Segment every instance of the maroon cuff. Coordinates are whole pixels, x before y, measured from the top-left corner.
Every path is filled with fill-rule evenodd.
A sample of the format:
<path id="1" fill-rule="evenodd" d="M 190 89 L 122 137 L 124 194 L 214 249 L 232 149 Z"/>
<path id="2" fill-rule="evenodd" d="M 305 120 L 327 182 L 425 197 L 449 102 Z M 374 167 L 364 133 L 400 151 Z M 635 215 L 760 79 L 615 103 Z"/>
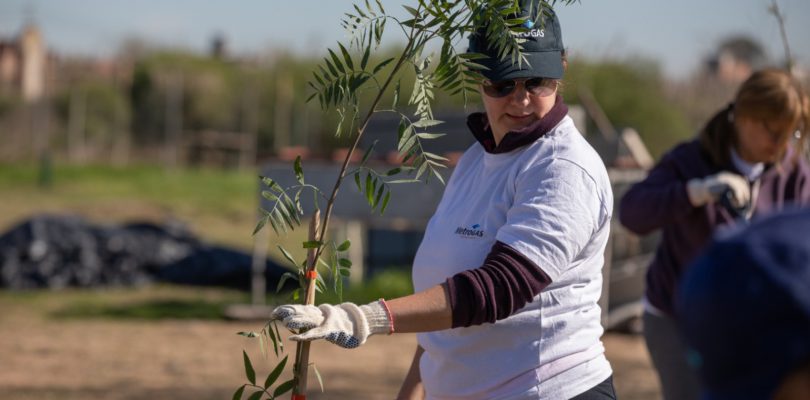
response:
<path id="1" fill-rule="evenodd" d="M 459 273 L 447 279 L 446 283 L 452 312 L 452 328 L 490 323 L 508 317 L 531 301 L 537 294 L 551 283 L 551 279 L 534 263 L 512 247 L 498 241 L 493 246 L 481 267 Z"/>

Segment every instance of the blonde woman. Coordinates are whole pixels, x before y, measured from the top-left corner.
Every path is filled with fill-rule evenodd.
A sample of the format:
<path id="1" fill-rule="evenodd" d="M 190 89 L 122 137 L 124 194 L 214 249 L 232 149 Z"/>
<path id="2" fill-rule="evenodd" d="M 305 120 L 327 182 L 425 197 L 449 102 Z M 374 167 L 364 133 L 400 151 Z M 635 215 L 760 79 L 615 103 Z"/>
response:
<path id="1" fill-rule="evenodd" d="M 732 104 L 718 112 L 707 124 L 696 139 L 679 145 L 666 154 L 643 181 L 633 186 L 621 200 L 619 212 L 620 223 L 638 234 L 645 234 L 658 229 L 662 231 L 661 241 L 648 272 L 645 295 L 644 334 L 651 357 L 658 372 L 665 400 L 686 400 L 699 398 L 699 390 L 696 376 L 687 365 L 684 347 L 676 329 L 673 306 L 678 285 L 686 268 L 709 242 L 714 231 L 722 226 L 792 207 L 810 205 L 810 171 L 805 146 L 808 134 L 808 97 L 796 80 L 784 71 L 772 68 L 756 72 L 743 83 Z"/>

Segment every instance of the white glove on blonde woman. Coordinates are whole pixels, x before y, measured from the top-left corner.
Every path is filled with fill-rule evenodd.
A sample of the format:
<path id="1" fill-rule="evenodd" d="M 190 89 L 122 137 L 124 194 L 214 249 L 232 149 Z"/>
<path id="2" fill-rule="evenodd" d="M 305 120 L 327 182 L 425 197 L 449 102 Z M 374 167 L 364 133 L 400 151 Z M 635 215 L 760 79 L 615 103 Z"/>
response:
<path id="1" fill-rule="evenodd" d="M 750 200 L 750 187 L 748 181 L 740 175 L 728 172 L 720 172 L 720 173 L 702 178 L 694 178 L 687 182 L 687 191 L 690 202 L 693 206 L 698 207 L 719 200 L 720 196 L 728 190 L 730 190 L 732 195 L 732 204 L 736 207 L 743 207 L 747 205 Z"/>
<path id="2" fill-rule="evenodd" d="M 324 339 L 344 348 L 355 348 L 364 343 L 369 336 L 382 333 L 388 334 L 393 333 L 393 323 L 383 299 L 369 304 L 361 306 L 351 303 L 343 303 L 339 305 L 323 304 L 319 306 L 307 305 L 285 305 L 275 308 L 271 315 L 271 320 L 280 320 L 289 330 L 306 330 L 289 338 L 295 341 L 309 341 L 319 339 Z"/>

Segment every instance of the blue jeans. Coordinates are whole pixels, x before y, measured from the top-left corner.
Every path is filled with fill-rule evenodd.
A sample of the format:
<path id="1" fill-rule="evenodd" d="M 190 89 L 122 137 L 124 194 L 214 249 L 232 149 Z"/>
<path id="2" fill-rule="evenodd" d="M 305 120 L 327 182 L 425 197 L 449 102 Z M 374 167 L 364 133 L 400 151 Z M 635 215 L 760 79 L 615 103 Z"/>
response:
<path id="1" fill-rule="evenodd" d="M 571 400 L 617 400 L 612 380 L 612 375 L 606 379 L 606 380 L 585 392 L 572 398 Z"/>

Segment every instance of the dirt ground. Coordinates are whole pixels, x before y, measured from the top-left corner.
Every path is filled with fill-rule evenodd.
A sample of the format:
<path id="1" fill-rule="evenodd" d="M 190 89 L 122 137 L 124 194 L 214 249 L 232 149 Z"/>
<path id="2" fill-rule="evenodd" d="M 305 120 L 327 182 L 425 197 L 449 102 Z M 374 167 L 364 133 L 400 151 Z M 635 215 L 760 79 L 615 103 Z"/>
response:
<path id="1" fill-rule="evenodd" d="M 262 361 L 257 341 L 236 335 L 237 331 L 261 329 L 261 323 L 169 320 L 157 321 L 72 320 L 53 320 L 16 307 L 5 307 L 0 312 L 0 398 L 7 400 L 42 399 L 120 399 L 135 400 L 158 399 L 230 399 L 235 389 L 245 382 L 241 349 L 246 349 L 255 363 L 258 379 L 262 381 L 274 363 L 273 359 Z M 313 359 L 324 380 L 327 393 L 320 393 L 315 379 L 310 379 L 310 399 L 393 399 L 408 366 L 416 342 L 413 335 L 403 334 L 386 338 L 373 336 L 366 345 L 351 351 L 324 343 L 313 345 Z M 603 338 L 612 364 L 619 398 L 627 400 L 654 400 L 659 398 L 657 383 L 650 366 L 648 356 L 640 336 L 610 333 Z"/>

